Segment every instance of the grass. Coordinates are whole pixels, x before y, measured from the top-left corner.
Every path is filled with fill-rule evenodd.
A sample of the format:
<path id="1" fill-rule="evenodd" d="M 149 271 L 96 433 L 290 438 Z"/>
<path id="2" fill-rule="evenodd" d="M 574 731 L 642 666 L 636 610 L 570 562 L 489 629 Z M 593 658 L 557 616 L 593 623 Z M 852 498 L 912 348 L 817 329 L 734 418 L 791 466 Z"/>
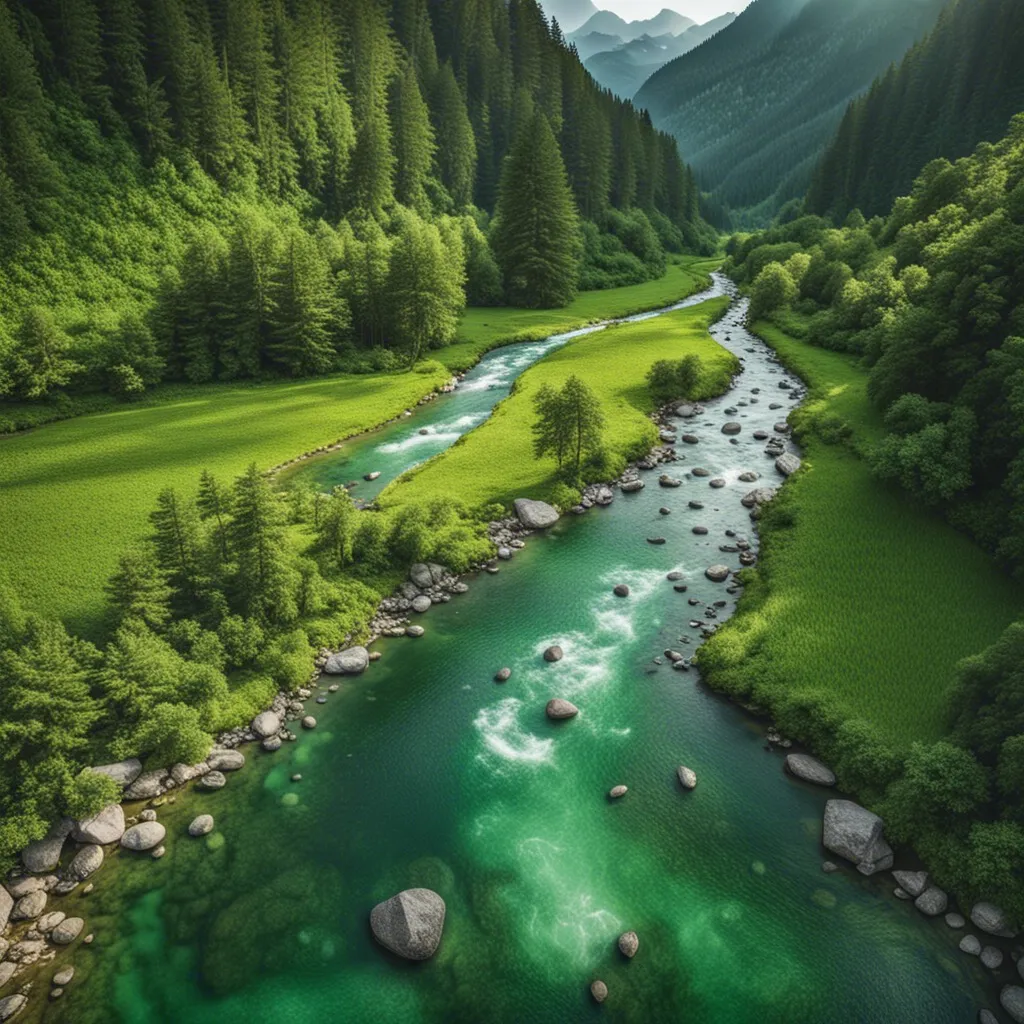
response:
<path id="1" fill-rule="evenodd" d="M 443 382 L 452 369 L 468 365 L 499 342 L 528 331 L 541 334 L 678 300 L 700 287 L 715 261 L 685 260 L 659 280 L 634 287 L 581 295 L 569 309 L 556 311 L 469 310 L 457 345 L 430 355 L 438 360 L 427 373 L 343 375 L 298 382 L 279 381 L 259 384 L 220 384 L 162 389 L 144 401 L 58 422 L 28 432 L 0 437 L 0 568 L 31 611 L 64 619 L 71 629 L 91 638 L 101 638 L 104 624 L 104 585 L 122 552 L 146 534 L 148 515 L 160 490 L 170 485 L 191 493 L 203 468 L 230 479 L 252 462 L 267 469 L 300 453 L 376 426 L 396 415 Z"/>
<path id="2" fill-rule="evenodd" d="M 793 696 L 819 695 L 848 716 L 866 718 L 891 745 L 903 751 L 913 740 L 932 741 L 947 733 L 946 698 L 958 661 L 987 647 L 1023 611 L 1024 593 L 971 541 L 898 490 L 876 480 L 857 451 L 879 435 L 880 419 L 866 398 L 866 373 L 850 358 L 799 342 L 772 325 L 758 325 L 758 331 L 811 387 L 809 402 L 795 417 L 804 451 L 804 468 L 788 485 L 764 524 L 760 563 L 734 617 L 704 649 L 702 663 L 712 685 L 756 699 L 770 708 Z M 837 415 L 853 430 L 852 444 L 826 443 L 815 433 L 815 420 L 823 414 Z"/>
<path id="3" fill-rule="evenodd" d="M 658 359 L 677 359 L 694 352 L 705 361 L 704 397 L 722 392 L 738 366 L 734 358 L 711 339 L 706 329 L 727 307 L 728 299 L 717 299 L 648 321 L 624 325 L 574 339 L 530 368 L 521 376 L 512 395 L 497 406 L 490 419 L 439 456 L 399 479 L 383 492 L 379 502 L 387 507 L 452 495 L 473 506 L 494 502 L 509 503 L 516 497 L 548 498 L 557 484 L 553 460 L 536 461 L 532 451 L 533 397 L 543 383 L 559 387 L 573 373 L 582 378 L 598 396 L 607 422 L 605 433 L 608 448 L 623 455 L 656 442 L 656 433 L 647 415 L 654 408 L 644 380 L 648 369 Z"/>

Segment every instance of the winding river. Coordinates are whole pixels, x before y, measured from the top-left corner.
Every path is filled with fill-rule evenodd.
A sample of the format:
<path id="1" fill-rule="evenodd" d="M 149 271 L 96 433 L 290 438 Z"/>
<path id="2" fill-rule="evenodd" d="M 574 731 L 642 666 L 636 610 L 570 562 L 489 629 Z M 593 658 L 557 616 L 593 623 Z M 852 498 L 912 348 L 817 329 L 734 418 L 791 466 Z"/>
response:
<path id="1" fill-rule="evenodd" d="M 221 792 L 191 795 L 160 813 L 175 838 L 201 805 L 217 817 L 217 832 L 203 840 L 176 839 L 163 861 L 123 858 L 100 874 L 86 912 L 97 942 L 75 954 L 82 980 L 42 1013 L 43 1020 L 248 1024 L 260 1021 L 421 1024 L 557 1024 L 585 1020 L 702 1024 L 966 1024 L 986 998 L 981 966 L 956 951 L 959 935 L 891 897 L 892 879 L 821 871 L 820 824 L 826 793 L 784 776 L 780 754 L 765 750 L 764 726 L 706 690 L 697 676 L 658 662 L 665 647 L 695 649 L 702 624 L 727 618 L 735 598 L 702 575 L 710 563 L 739 564 L 726 530 L 756 538 L 740 498 L 751 487 L 736 478 L 750 469 L 773 481 L 775 470 L 752 433 L 784 418 L 793 401 L 769 349 L 742 328 L 745 304 L 739 300 L 712 333 L 745 361 L 733 390 L 686 426 L 701 439 L 672 470 L 685 481 L 678 490 L 661 489 L 650 472 L 646 489 L 537 536 L 499 574 L 470 580 L 471 592 L 427 613 L 424 638 L 381 641 L 382 659 L 315 710 L 321 725 L 274 756 L 248 749 L 250 765 Z M 519 372 L 565 338 L 492 352 L 454 394 L 310 467 L 320 480 L 338 482 L 380 470 L 378 486 L 481 420 Z M 389 957 L 370 938 L 368 912 L 377 901 L 411 885 L 435 888 L 448 903 L 444 940 L 435 959 L 414 966 Z M 544 704 L 557 695 L 580 706 L 579 718 L 557 725 L 545 720 Z M 619 957 L 614 940 L 626 928 L 638 931 L 641 949 L 632 962 Z M 695 792 L 682 792 L 674 772 L 684 762 L 699 775 Z M 600 976 L 611 993 L 600 1009 L 591 1001 L 587 986 Z M 539 655 L 552 642 L 565 648 L 565 660 L 549 666 Z M 689 472 L 698 466 L 727 481 L 719 491 Z M 743 424 L 735 444 L 720 431 L 726 419 Z M 618 783 L 630 786 L 626 798 L 611 804 L 605 794 Z M 503 664 L 512 668 L 511 681 L 497 686 L 492 676 Z M 685 593 L 665 578 L 672 569 L 685 573 Z M 627 600 L 611 594 L 620 581 L 632 588 Z M 731 287 L 717 276 L 713 295 Z"/>

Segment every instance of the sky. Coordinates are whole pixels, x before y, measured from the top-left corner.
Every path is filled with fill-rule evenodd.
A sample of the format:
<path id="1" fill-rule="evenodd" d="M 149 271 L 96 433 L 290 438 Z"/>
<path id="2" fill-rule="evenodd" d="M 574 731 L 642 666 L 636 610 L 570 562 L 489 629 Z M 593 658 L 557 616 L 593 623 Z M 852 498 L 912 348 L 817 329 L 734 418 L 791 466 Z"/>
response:
<path id="1" fill-rule="evenodd" d="M 729 11 L 739 13 L 751 0 L 594 0 L 595 5 L 600 9 L 611 10 L 628 21 L 638 20 L 650 18 L 666 7 L 673 9 L 701 24 Z"/>

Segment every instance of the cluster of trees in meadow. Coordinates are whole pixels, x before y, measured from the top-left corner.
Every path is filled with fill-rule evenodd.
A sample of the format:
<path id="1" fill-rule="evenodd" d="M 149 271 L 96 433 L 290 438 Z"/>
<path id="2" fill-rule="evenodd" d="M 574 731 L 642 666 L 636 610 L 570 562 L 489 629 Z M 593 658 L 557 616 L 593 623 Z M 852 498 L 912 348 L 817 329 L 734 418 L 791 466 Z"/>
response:
<path id="1" fill-rule="evenodd" d="M 104 390 L 131 397 L 162 379 L 197 381 L 407 365 L 425 348 L 450 342 L 464 304 L 564 305 L 579 288 L 636 283 L 664 271 L 666 251 L 710 245 L 693 177 L 669 137 L 654 130 L 647 115 L 598 88 L 534 0 L 302 0 L 45 0 L 0 2 L 0 397 L 34 401 L 68 390 Z"/>
<path id="2" fill-rule="evenodd" d="M 292 689 L 307 681 L 319 646 L 337 647 L 369 619 L 396 566 L 434 559 L 461 571 L 491 554 L 484 524 L 454 502 L 405 506 L 389 514 L 358 510 L 341 487 L 329 495 L 301 485 L 278 493 L 253 465 L 231 484 L 204 473 L 193 496 L 168 488 L 159 495 L 146 541 L 123 555 L 109 583 L 109 640 L 101 648 L 71 635 L 60 622 L 25 613 L 11 589 L 0 585 L 0 704 L 4 709 L 0 780 L 0 865 L 7 862 L 62 814 L 81 818 L 120 795 L 107 777 L 81 771 L 84 766 L 131 756 L 143 756 L 155 767 L 198 762 L 210 751 L 214 733 L 240 724 L 268 705 L 279 688 Z"/>
<path id="3" fill-rule="evenodd" d="M 768 317 L 814 344 L 859 356 L 869 369 L 868 394 L 884 415 L 885 437 L 863 451 L 877 476 L 901 485 L 916 500 L 936 508 L 1019 576 L 1024 569 L 1024 277 L 1024 116 L 1016 116 L 1003 140 L 979 145 L 971 157 L 929 162 L 908 195 L 896 200 L 888 216 L 867 220 L 855 209 L 838 229 L 826 218 L 798 214 L 757 235 L 734 237 L 729 246 L 732 273 L 750 290 L 752 318 Z M 912 843 L 953 887 L 997 900 L 1024 920 L 1024 885 L 1018 852 L 1024 847 L 1024 678 L 1024 625 L 1016 623 L 991 648 L 961 664 L 951 698 L 948 739 L 898 752 L 882 741 L 869 723 L 849 720 L 822 695 L 783 701 L 774 709 L 782 725 L 832 758 L 843 784 L 860 792 L 883 814 L 892 837 Z M 785 527 L 798 512 L 785 497 L 765 512 L 766 523 Z M 813 422 L 825 441 L 838 442 L 851 434 L 845 424 Z"/>

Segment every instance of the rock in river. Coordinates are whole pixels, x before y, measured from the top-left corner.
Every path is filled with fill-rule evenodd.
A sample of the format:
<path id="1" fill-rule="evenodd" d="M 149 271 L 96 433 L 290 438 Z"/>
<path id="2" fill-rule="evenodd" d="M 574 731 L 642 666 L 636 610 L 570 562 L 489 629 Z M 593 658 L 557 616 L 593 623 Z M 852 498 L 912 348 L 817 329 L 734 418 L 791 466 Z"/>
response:
<path id="1" fill-rule="evenodd" d="M 948 906 L 948 898 L 946 892 L 935 886 L 930 886 L 914 900 L 916 908 L 927 916 L 934 917 L 945 913 Z"/>
<path id="2" fill-rule="evenodd" d="M 723 582 L 727 580 L 730 574 L 729 567 L 720 564 L 708 567 L 705 572 L 706 577 L 713 582 Z"/>
<path id="3" fill-rule="evenodd" d="M 979 956 L 982 950 L 982 946 L 980 941 L 974 934 L 967 934 L 959 941 L 959 949 L 967 955 Z"/>
<path id="4" fill-rule="evenodd" d="M 623 933 L 619 937 L 617 943 L 619 951 L 627 958 L 632 959 L 637 953 L 639 946 L 639 941 L 637 933 L 631 930 Z"/>
<path id="5" fill-rule="evenodd" d="M 544 502 L 530 499 L 521 498 L 514 501 L 515 512 L 521 525 L 529 529 L 545 529 L 553 525 L 558 521 L 559 515 L 554 507 Z"/>
<path id="6" fill-rule="evenodd" d="M 823 844 L 829 851 L 855 863 L 862 874 L 871 875 L 877 871 L 891 869 L 893 858 L 892 851 L 883 836 L 884 823 L 881 818 L 852 801 L 839 799 L 832 799 L 826 802 L 823 825 Z"/>
<path id="7" fill-rule="evenodd" d="M 130 827 L 121 838 L 121 846 L 127 849 L 135 851 L 148 851 L 159 845 L 165 837 L 166 830 L 164 825 L 156 821 L 145 821 Z"/>
<path id="8" fill-rule="evenodd" d="M 119 804 L 110 804 L 94 815 L 77 823 L 72 835 L 76 841 L 84 843 L 93 843 L 102 845 L 117 842 L 125 832 L 125 822 L 123 810 Z"/>
<path id="9" fill-rule="evenodd" d="M 970 918 L 973 924 L 981 930 L 991 935 L 1008 938 L 1016 937 L 1017 931 L 1012 925 L 1008 916 L 1000 907 L 988 902 L 979 902 L 974 905 L 970 913 Z"/>
<path id="10" fill-rule="evenodd" d="M 265 711 L 254 718 L 250 727 L 252 731 L 257 737 L 266 738 L 277 735 L 281 728 L 281 721 L 279 716 L 275 712 L 269 711 Z"/>
<path id="11" fill-rule="evenodd" d="M 51 934 L 51 941 L 58 945 L 68 945 L 80 934 L 84 927 L 84 920 L 79 917 L 66 918 Z"/>
<path id="12" fill-rule="evenodd" d="M 677 769 L 677 777 L 680 784 L 687 790 L 694 790 L 697 784 L 697 777 L 695 772 L 691 769 L 685 766 L 679 766 Z"/>
<path id="13" fill-rule="evenodd" d="M 923 871 L 901 871 L 892 872 L 897 884 L 913 897 L 921 895 L 928 886 L 929 874 Z"/>
<path id="14" fill-rule="evenodd" d="M 604 1002 L 608 995 L 608 989 L 606 984 L 602 980 L 598 979 L 591 983 L 590 988 L 591 995 L 595 1002 L 600 1003 Z"/>
<path id="15" fill-rule="evenodd" d="M 511 669 L 507 667 L 504 667 L 497 672 L 494 678 L 496 682 L 504 683 L 511 677 Z"/>
<path id="16" fill-rule="evenodd" d="M 617 785 L 610 790 L 609 797 L 613 799 L 618 799 L 625 795 L 628 791 L 628 787 L 624 785 Z"/>
<path id="17" fill-rule="evenodd" d="M 630 588 L 625 584 L 619 584 L 614 587 L 613 592 L 617 597 L 628 597 L 630 594 Z"/>
<path id="18" fill-rule="evenodd" d="M 0 1000 L 0 1022 L 4 1022 L 11 1019 L 25 1007 L 28 1001 L 25 995 L 18 993 L 6 997 Z"/>
<path id="19" fill-rule="evenodd" d="M 996 947 L 990 945 L 983 948 L 980 955 L 980 959 L 983 965 L 990 970 L 998 970 L 1002 965 L 1004 958 L 1003 952 Z"/>
<path id="20" fill-rule="evenodd" d="M 91 844 L 83 847 L 75 856 L 68 869 L 69 877 L 79 880 L 83 880 L 93 873 L 102 865 L 104 858 L 104 852 L 101 846 Z"/>
<path id="21" fill-rule="evenodd" d="M 413 960 L 423 960 L 432 956 L 438 948 L 442 935 L 446 909 L 443 899 L 434 890 L 415 888 L 403 891 L 374 907 L 370 916 L 371 928 L 377 941 L 386 948 L 400 956 Z"/>
<path id="22" fill-rule="evenodd" d="M 301 723 L 304 729 L 311 730 L 317 727 L 317 719 L 311 715 L 307 715 L 302 718 Z"/>
<path id="23" fill-rule="evenodd" d="M 575 717 L 579 712 L 578 708 L 570 702 L 560 698 L 556 698 L 549 701 L 546 706 L 545 711 L 548 718 L 554 720 L 562 720 Z"/>
<path id="24" fill-rule="evenodd" d="M 801 465 L 801 460 L 793 453 L 787 452 L 775 459 L 775 466 L 778 472 L 784 476 L 789 476 L 798 471 Z"/>
<path id="25" fill-rule="evenodd" d="M 369 655 L 367 649 L 362 646 L 354 646 L 329 656 L 323 668 L 324 673 L 336 675 L 353 675 L 363 673 L 369 664 Z"/>
<path id="26" fill-rule="evenodd" d="M 621 482 L 620 489 L 623 493 L 633 493 L 644 489 L 645 485 L 643 481 L 638 479 Z"/>
<path id="27" fill-rule="evenodd" d="M 57 866 L 65 840 L 64 835 L 51 838 L 47 838 L 30 843 L 21 854 L 22 863 L 27 871 L 34 873 L 52 872 Z"/>
<path id="28" fill-rule="evenodd" d="M 232 771 L 241 769 L 245 763 L 245 756 L 241 751 L 233 749 L 214 749 L 208 756 L 206 760 L 210 769 L 220 771 Z"/>
<path id="29" fill-rule="evenodd" d="M 211 790 L 218 790 L 222 788 L 226 785 L 226 778 L 220 771 L 211 771 L 199 779 L 197 785 L 201 788 Z"/>
<path id="30" fill-rule="evenodd" d="M 563 658 L 564 653 L 561 647 L 557 645 L 552 645 L 545 650 L 543 654 L 544 660 L 548 662 L 555 662 L 559 661 Z"/>
<path id="31" fill-rule="evenodd" d="M 429 610 L 432 604 L 431 599 L 425 595 L 419 595 L 412 600 L 411 604 L 412 610 L 418 613 L 423 613 Z"/>
<path id="32" fill-rule="evenodd" d="M 1009 985 L 1003 988 L 1000 993 L 1000 1004 L 1013 1021 L 1017 1024 L 1024 1024 L 1024 987 Z"/>
<path id="33" fill-rule="evenodd" d="M 740 433 L 742 429 L 742 425 L 739 423 L 734 421 L 725 423 L 722 428 L 722 433 L 728 435 L 736 435 Z"/>
<path id="34" fill-rule="evenodd" d="M 14 905 L 10 917 L 11 921 L 31 920 L 40 916 L 45 908 L 48 897 L 45 891 L 39 889 L 20 898 Z"/>
<path id="35" fill-rule="evenodd" d="M 193 837 L 199 837 L 209 834 L 214 829 L 214 819 L 212 815 L 206 814 L 202 814 L 193 819 L 188 828 L 189 835 Z"/>
<path id="36" fill-rule="evenodd" d="M 827 787 L 835 786 L 836 778 L 833 772 L 824 764 L 812 756 L 805 754 L 788 754 L 785 760 L 785 768 L 789 773 L 802 780 L 811 783 Z"/>

